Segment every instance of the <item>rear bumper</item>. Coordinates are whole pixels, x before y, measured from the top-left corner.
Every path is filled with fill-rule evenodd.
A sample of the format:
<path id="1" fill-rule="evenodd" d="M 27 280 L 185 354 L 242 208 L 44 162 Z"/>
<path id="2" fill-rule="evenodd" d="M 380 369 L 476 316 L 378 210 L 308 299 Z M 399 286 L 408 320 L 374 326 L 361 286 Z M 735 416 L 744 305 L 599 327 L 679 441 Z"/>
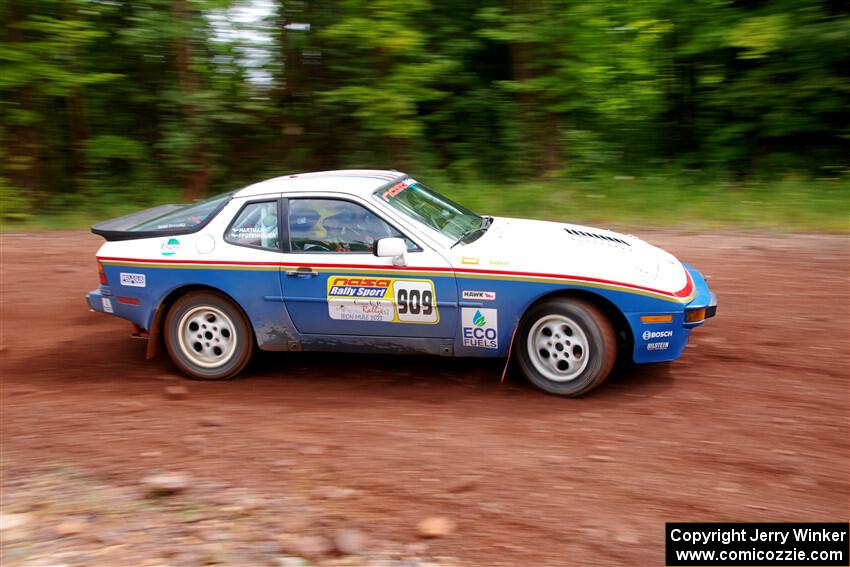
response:
<path id="1" fill-rule="evenodd" d="M 137 325 L 142 328 L 147 328 L 148 319 L 146 318 L 147 312 L 141 308 L 138 302 L 131 303 L 126 297 L 118 296 L 113 295 L 108 286 L 101 286 L 101 287 L 86 294 L 86 301 L 91 310 L 115 316 L 129 321 Z"/>
<path id="2" fill-rule="evenodd" d="M 105 295 L 98 289 L 89 292 L 86 296 L 86 300 L 91 310 L 103 313 L 114 314 L 114 305 L 111 297 Z"/>

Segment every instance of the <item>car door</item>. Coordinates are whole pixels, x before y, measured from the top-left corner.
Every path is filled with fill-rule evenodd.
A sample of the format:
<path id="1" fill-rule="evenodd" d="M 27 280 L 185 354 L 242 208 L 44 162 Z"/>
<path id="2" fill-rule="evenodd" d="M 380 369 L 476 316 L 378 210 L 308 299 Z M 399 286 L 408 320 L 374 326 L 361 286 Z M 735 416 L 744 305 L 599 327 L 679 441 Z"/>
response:
<path id="1" fill-rule="evenodd" d="M 457 326 L 457 294 L 454 274 L 448 261 L 435 251 L 403 234 L 365 201 L 341 196 L 319 195 L 287 198 L 284 205 L 289 244 L 280 273 L 284 300 L 291 319 L 301 334 L 447 338 L 454 338 Z M 377 240 L 389 237 L 403 237 L 407 243 L 406 266 L 393 266 L 393 258 L 377 257 L 374 253 Z"/>

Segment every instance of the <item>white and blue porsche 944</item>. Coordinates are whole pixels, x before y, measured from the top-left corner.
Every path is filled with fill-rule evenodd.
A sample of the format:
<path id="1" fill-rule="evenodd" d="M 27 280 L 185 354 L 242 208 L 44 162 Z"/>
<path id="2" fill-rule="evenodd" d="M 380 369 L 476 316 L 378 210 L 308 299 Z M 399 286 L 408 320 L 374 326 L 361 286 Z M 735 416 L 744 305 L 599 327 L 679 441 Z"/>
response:
<path id="1" fill-rule="evenodd" d="M 397 171 L 350 170 L 293 175 L 272 179 L 192 205 L 158 207 L 95 225 L 91 231 L 107 239 L 97 253 L 101 286 L 87 295 L 90 308 L 132 321 L 136 336 L 149 337 L 149 358 L 164 344 L 174 363 L 191 378 L 216 380 L 234 377 L 249 363 L 255 348 L 270 351 L 326 351 L 426 354 L 473 357 L 515 357 L 527 378 L 544 391 L 569 397 L 585 393 L 604 382 L 619 355 L 638 363 L 670 361 L 679 358 L 693 329 L 715 314 L 717 300 L 698 271 L 635 237 L 577 225 L 478 215 Z"/>

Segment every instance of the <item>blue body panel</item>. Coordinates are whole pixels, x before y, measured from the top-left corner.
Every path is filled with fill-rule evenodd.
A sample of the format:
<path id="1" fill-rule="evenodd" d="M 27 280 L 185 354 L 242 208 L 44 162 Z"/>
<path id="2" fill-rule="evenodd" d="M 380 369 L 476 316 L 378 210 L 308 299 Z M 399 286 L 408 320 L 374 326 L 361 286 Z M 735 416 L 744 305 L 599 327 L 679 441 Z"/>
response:
<path id="1" fill-rule="evenodd" d="M 506 357 L 515 328 L 521 317 L 532 304 L 547 295 L 572 289 L 594 294 L 607 300 L 623 313 L 634 339 L 633 358 L 636 363 L 669 361 L 678 358 L 686 345 L 692 328 L 700 323 L 684 324 L 684 309 L 708 306 L 714 299 L 702 275 L 686 264 L 695 286 L 695 295 L 688 305 L 643 294 L 589 285 L 545 282 L 448 272 L 427 275 L 405 270 L 370 271 L 368 276 L 434 281 L 440 322 L 433 324 L 420 324 L 340 320 L 331 319 L 328 314 L 327 281 L 332 274 L 345 274 L 346 270 L 323 271 L 307 283 L 286 277 L 278 267 L 234 267 L 117 265 L 106 263 L 104 269 L 109 283 L 88 294 L 88 302 L 92 309 L 105 313 L 104 298 L 109 300 L 114 315 L 131 321 L 144 329 L 149 329 L 156 309 L 175 289 L 190 285 L 207 286 L 227 294 L 242 308 L 252 324 L 259 347 L 264 350 L 346 350 L 384 352 L 421 352 L 476 357 Z M 121 285 L 121 273 L 144 275 L 144 287 Z M 641 323 L 641 315 L 673 315 L 670 323 Z M 137 305 L 118 302 L 119 297 L 138 299 Z"/>
<path id="2" fill-rule="evenodd" d="M 311 277 L 285 275 L 290 270 L 284 269 L 280 272 L 286 307 L 299 334 L 322 335 L 350 335 L 376 337 L 452 338 L 456 336 L 458 307 L 455 279 L 451 273 L 437 276 L 426 274 L 374 270 L 365 275 L 346 274 L 346 270 L 321 272 Z M 328 297 L 328 280 L 346 275 L 354 279 L 398 279 L 431 282 L 436 293 L 436 323 L 407 323 L 372 321 L 361 321 L 333 319 L 329 316 Z M 352 286 L 369 291 L 368 287 Z M 381 289 L 370 288 L 376 291 Z"/>
<path id="3" fill-rule="evenodd" d="M 222 292 L 231 297 L 244 311 L 251 323 L 259 346 L 265 350 L 288 350 L 290 342 L 299 341 L 299 337 L 293 326 L 283 303 L 278 269 L 243 269 L 197 268 L 122 266 L 105 264 L 104 268 L 109 285 L 101 285 L 97 291 L 98 295 L 110 297 L 115 316 L 130 320 L 144 329 L 150 329 L 155 310 L 172 292 L 185 286 L 194 285 L 206 286 Z M 144 274 L 146 287 L 135 287 L 120 285 L 121 273 Z M 139 305 L 120 304 L 116 297 L 129 297 L 139 299 Z M 96 311 L 104 311 L 103 305 L 98 305 L 90 293 L 89 302 Z"/>

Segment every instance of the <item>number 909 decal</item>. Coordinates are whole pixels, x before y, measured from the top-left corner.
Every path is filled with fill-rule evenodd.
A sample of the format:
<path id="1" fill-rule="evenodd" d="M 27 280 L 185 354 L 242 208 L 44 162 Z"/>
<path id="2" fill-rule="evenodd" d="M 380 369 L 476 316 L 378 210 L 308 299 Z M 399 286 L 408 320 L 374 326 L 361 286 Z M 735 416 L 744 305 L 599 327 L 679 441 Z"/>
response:
<path id="1" fill-rule="evenodd" d="M 420 280 L 350 276 L 329 276 L 328 281 L 328 290 L 327 294 L 329 315 L 332 319 L 341 320 L 373 322 L 414 323 L 435 324 L 439 322 L 439 317 L 433 281 L 429 280 Z"/>

